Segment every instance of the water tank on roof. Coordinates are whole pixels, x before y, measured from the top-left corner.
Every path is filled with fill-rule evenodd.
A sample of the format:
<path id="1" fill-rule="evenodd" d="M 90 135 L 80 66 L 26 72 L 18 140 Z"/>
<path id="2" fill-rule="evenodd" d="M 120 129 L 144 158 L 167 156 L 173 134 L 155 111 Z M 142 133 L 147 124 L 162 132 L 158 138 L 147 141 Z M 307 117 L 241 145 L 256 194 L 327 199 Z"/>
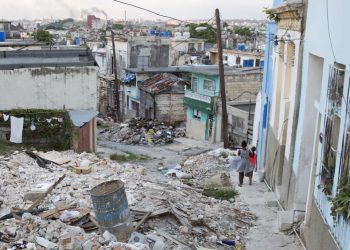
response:
<path id="1" fill-rule="evenodd" d="M 177 38 L 182 36 L 180 32 L 175 32 L 175 37 Z"/>
<path id="2" fill-rule="evenodd" d="M 76 37 L 75 40 L 75 45 L 81 45 L 81 41 L 80 37 Z"/>
<path id="3" fill-rule="evenodd" d="M 160 35 L 162 37 L 168 38 L 169 37 L 169 33 L 167 32 L 161 32 Z"/>
<path id="4" fill-rule="evenodd" d="M 237 47 L 237 49 L 241 51 L 245 51 L 246 49 L 246 48 L 245 44 L 238 44 Z"/>
<path id="5" fill-rule="evenodd" d="M 1 31 L 0 34 L 0 42 L 4 42 L 6 39 L 6 33 Z"/>
<path id="6" fill-rule="evenodd" d="M 186 39 L 190 38 L 190 33 L 188 32 L 184 32 L 183 34 L 183 38 Z"/>
<path id="7" fill-rule="evenodd" d="M 149 30 L 149 35 L 154 36 L 156 35 L 156 30 Z"/>

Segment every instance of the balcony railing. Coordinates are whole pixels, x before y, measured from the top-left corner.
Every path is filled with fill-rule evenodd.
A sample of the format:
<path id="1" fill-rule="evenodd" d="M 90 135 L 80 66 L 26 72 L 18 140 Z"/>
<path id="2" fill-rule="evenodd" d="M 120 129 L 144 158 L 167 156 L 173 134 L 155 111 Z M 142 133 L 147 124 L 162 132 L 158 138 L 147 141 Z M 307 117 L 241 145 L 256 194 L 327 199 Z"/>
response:
<path id="1" fill-rule="evenodd" d="M 212 98 L 208 96 L 202 95 L 198 93 L 194 92 L 191 90 L 186 90 L 185 93 L 185 97 L 200 101 L 210 104 L 212 102 Z"/>

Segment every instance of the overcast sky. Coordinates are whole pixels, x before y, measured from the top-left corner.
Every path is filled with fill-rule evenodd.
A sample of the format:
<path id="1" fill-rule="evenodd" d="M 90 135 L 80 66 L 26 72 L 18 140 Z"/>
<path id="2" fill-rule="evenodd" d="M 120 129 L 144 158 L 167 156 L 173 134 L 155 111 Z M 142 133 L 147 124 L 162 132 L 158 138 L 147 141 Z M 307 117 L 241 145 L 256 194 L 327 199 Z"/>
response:
<path id="1" fill-rule="evenodd" d="M 120 19 L 124 17 L 124 10 L 127 14 L 127 18 L 133 18 L 156 19 L 156 16 L 134 8 L 109 0 L 17 0 L 0 0 L 0 19 L 14 20 L 26 18 L 28 19 L 51 18 L 65 18 L 70 17 L 77 18 L 81 17 L 82 10 L 89 10 L 91 13 L 93 8 L 103 10 L 108 14 L 108 18 Z M 123 0 L 126 2 L 144 7 L 160 13 L 166 15 L 182 19 L 208 19 L 214 16 L 214 12 L 215 8 L 219 8 L 223 19 L 247 18 L 250 19 L 262 19 L 266 16 L 262 12 L 263 7 L 271 6 L 271 0 Z M 101 13 L 97 15 L 103 16 Z"/>

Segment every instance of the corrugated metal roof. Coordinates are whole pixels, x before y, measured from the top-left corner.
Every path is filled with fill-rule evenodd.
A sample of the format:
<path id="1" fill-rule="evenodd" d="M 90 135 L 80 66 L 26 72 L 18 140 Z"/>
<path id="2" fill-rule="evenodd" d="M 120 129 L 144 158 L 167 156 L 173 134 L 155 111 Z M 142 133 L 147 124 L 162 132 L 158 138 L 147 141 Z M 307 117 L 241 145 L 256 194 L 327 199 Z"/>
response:
<path id="1" fill-rule="evenodd" d="M 92 120 L 98 113 L 97 111 L 86 111 L 74 110 L 70 110 L 69 113 L 71 119 L 75 127 L 81 127 L 86 123 Z"/>
<path id="2" fill-rule="evenodd" d="M 157 94 L 165 90 L 173 89 L 174 91 L 179 92 L 184 92 L 184 87 L 185 85 L 189 85 L 189 82 L 172 74 L 168 73 L 161 73 L 163 74 L 158 74 L 142 82 L 139 86 L 140 89 L 150 93 Z"/>

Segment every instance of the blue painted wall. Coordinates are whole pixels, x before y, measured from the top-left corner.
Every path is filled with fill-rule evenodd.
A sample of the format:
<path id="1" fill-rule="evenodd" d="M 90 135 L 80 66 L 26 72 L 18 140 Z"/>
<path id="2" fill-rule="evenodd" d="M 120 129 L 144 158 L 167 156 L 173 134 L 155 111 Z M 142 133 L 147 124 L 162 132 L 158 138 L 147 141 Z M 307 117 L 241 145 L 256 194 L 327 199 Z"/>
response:
<path id="1" fill-rule="evenodd" d="M 273 38 L 277 32 L 277 24 L 273 22 L 269 22 L 267 27 L 265 51 L 264 72 L 262 87 L 261 100 L 261 115 L 258 133 L 257 152 L 257 164 L 260 169 L 264 167 L 264 162 L 266 158 L 266 150 L 268 134 L 268 126 L 273 90 L 273 71 L 272 73 L 273 65 L 273 59 L 274 55 L 273 52 L 274 46 L 274 42 Z M 282 0 L 274 0 L 274 6 L 279 4 L 283 2 Z"/>

